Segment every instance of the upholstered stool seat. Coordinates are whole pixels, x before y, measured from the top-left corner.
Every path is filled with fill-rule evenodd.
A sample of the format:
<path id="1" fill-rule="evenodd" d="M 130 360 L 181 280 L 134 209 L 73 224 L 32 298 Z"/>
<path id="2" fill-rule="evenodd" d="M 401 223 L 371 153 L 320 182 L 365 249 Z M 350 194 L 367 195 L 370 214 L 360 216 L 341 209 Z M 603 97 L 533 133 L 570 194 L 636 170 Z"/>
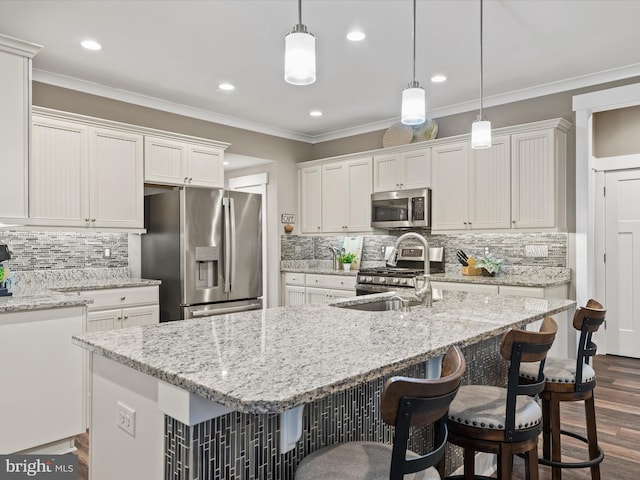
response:
<path id="1" fill-rule="evenodd" d="M 434 468 L 442 459 L 448 437 L 446 419 L 449 406 L 457 392 L 466 368 L 464 357 L 458 347 L 451 347 L 443 358 L 440 378 L 424 379 L 393 377 L 386 382 L 380 402 L 381 417 L 386 424 L 394 426 L 393 445 L 369 442 L 349 442 L 325 447 L 304 457 L 296 469 L 295 480 L 441 480 L 438 471 Z M 421 455 L 408 449 L 412 428 L 432 427 L 432 447 L 429 452 Z"/>
<path id="2" fill-rule="evenodd" d="M 546 383 L 569 384 L 576 384 L 576 360 L 574 359 L 555 357 L 548 357 L 545 363 L 544 369 L 545 379 Z M 525 378 L 533 380 L 537 377 L 538 364 L 525 364 L 521 366 L 520 375 Z M 595 372 L 590 365 L 584 363 L 582 374 L 583 381 L 588 382 L 594 381 L 596 376 Z"/>
<path id="3" fill-rule="evenodd" d="M 307 456 L 299 466 L 295 476 L 296 480 L 317 479 L 321 478 L 341 480 L 388 480 L 390 476 L 390 470 L 393 446 L 376 442 L 347 442 L 322 449 Z M 432 467 L 424 471 L 406 475 L 403 480 L 440 480 L 440 476 L 435 468 Z M 407 458 L 417 458 L 420 456 L 407 450 Z"/>
<path id="4" fill-rule="evenodd" d="M 604 453 L 598 444 L 595 412 L 594 395 L 596 380 L 596 372 L 590 364 L 591 357 L 596 354 L 597 346 L 592 340 L 592 336 L 604 321 L 606 312 L 600 303 L 591 298 L 585 307 L 578 308 L 574 314 L 573 327 L 580 332 L 576 359 L 548 357 L 544 365 L 545 383 L 544 389 L 540 394 L 543 412 L 543 456 L 539 460 L 540 464 L 552 467 L 552 480 L 562 480 L 562 468 L 590 468 L 592 480 L 600 480 L 599 464 L 603 461 Z M 560 401 L 584 401 L 587 437 L 560 428 Z M 561 461 L 561 435 L 570 436 L 587 444 L 590 458 L 585 461 Z M 523 380 L 530 381 L 535 378 L 535 364 L 522 364 L 520 370 L 520 375 Z M 577 453 L 572 453 L 572 457 L 576 457 Z"/>
<path id="5" fill-rule="evenodd" d="M 513 456 L 524 454 L 527 480 L 538 480 L 537 440 L 542 428 L 543 411 L 533 396 L 542 391 L 545 385 L 543 371 L 544 361 L 557 333 L 557 323 L 548 316 L 543 321 L 539 332 L 520 330 L 509 330 L 503 335 L 500 350 L 503 359 L 509 362 L 508 378 L 506 388 L 477 385 L 461 386 L 449 409 L 447 424 L 449 431 L 449 442 L 464 449 L 464 475 L 450 478 L 463 478 L 469 480 L 480 478 L 475 475 L 475 453 L 479 451 L 497 455 L 497 479 L 512 480 Z M 520 366 L 528 363 L 539 365 L 533 382 L 524 385 L 519 378 Z M 440 466 L 441 475 L 447 472 L 443 461 Z"/>
<path id="6" fill-rule="evenodd" d="M 478 385 L 461 386 L 455 400 L 450 407 L 448 419 L 454 422 L 475 427 L 499 430 L 505 430 L 506 419 L 507 390 L 503 388 Z M 516 399 L 515 422 L 516 431 L 533 427 L 542 422 L 542 409 L 532 397 L 521 396 Z"/>

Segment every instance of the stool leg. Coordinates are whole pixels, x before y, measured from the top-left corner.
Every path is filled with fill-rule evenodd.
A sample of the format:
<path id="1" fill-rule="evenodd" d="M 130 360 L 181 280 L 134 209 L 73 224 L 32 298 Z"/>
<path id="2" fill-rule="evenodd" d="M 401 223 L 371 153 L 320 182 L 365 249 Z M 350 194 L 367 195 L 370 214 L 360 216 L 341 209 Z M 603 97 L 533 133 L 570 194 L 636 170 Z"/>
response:
<path id="1" fill-rule="evenodd" d="M 543 430 L 542 434 L 543 440 L 543 458 L 550 460 L 551 458 L 551 414 L 550 399 L 542 399 L 543 421 Z"/>
<path id="2" fill-rule="evenodd" d="M 551 439 L 552 453 L 552 461 L 561 461 L 561 456 L 560 409 L 560 401 L 551 393 L 550 402 Z M 558 467 L 552 467 L 552 480 L 562 480 L 562 470 Z"/>
<path id="3" fill-rule="evenodd" d="M 511 444 L 506 443 L 502 443 L 500 447 L 500 452 L 497 459 L 498 467 L 498 473 L 497 478 L 500 480 L 512 480 L 513 462 L 513 452 Z"/>
<path id="4" fill-rule="evenodd" d="M 465 480 L 474 480 L 475 476 L 475 451 L 468 448 L 464 448 L 464 476 Z"/>
<path id="5" fill-rule="evenodd" d="M 525 453 L 525 464 L 526 480 L 539 480 L 538 459 L 538 455 L 537 444 L 536 447 L 532 449 Z"/>
<path id="6" fill-rule="evenodd" d="M 598 446 L 596 422 L 595 411 L 594 397 L 593 391 L 589 398 L 585 399 L 585 412 L 587 428 L 587 433 L 590 459 L 596 458 L 598 455 Z M 600 465 L 598 464 L 591 467 L 591 476 L 592 480 L 600 480 Z"/>

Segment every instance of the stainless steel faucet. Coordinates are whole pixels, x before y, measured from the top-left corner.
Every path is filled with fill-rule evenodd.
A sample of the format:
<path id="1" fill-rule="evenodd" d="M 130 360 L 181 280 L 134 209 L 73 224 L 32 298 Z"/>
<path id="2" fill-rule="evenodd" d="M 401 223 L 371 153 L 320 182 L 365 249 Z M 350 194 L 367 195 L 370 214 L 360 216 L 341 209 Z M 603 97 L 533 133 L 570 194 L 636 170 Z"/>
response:
<path id="1" fill-rule="evenodd" d="M 331 251 L 332 252 L 333 268 L 335 270 L 339 270 L 340 268 L 339 258 L 340 256 L 340 250 L 336 247 L 328 247 Z"/>
<path id="2" fill-rule="evenodd" d="M 414 232 L 409 232 L 400 236 L 396 241 L 394 251 L 391 257 L 396 260 L 397 256 L 397 251 L 399 247 L 406 239 L 411 238 L 415 239 L 421 242 L 424 247 L 424 274 L 416 277 L 415 290 L 416 296 L 422 300 L 424 306 L 432 306 L 432 291 L 430 281 L 430 264 L 429 245 L 427 240 L 425 237 Z"/>
<path id="3" fill-rule="evenodd" d="M 391 258 L 397 258 L 397 249 L 405 240 L 409 238 L 413 238 L 421 242 L 424 247 L 424 276 L 429 278 L 430 274 L 430 264 L 429 245 L 427 240 L 425 237 L 414 232 L 409 232 L 400 236 L 396 241 L 394 249 L 395 251 L 391 256 Z"/>

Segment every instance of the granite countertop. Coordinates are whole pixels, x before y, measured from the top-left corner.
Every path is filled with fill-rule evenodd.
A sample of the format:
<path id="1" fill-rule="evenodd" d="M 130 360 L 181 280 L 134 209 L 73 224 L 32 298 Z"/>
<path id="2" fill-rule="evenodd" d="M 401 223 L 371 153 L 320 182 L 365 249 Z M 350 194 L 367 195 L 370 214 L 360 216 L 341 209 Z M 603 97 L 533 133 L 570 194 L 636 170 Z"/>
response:
<path id="1" fill-rule="evenodd" d="M 27 272 L 14 272 L 16 278 L 12 296 L 0 297 L 0 313 L 7 312 L 13 312 L 81 306 L 93 303 L 91 298 L 84 296 L 78 296 L 78 292 L 88 290 L 138 287 L 160 285 L 160 281 L 128 277 L 128 268 L 114 268 L 112 269 L 68 269 L 46 270 Z"/>
<path id="2" fill-rule="evenodd" d="M 464 346 L 498 335 L 507 330 L 571 308 L 576 304 L 570 300 L 480 295 L 463 292 L 444 291 L 442 300 L 434 302 L 433 308 L 413 307 L 410 312 L 368 312 L 327 305 L 308 305 L 276 308 L 117 330 L 76 335 L 72 341 L 83 348 L 238 411 L 257 413 L 277 413 L 443 354 L 453 344 Z M 335 304 L 348 305 L 396 295 L 386 293 L 345 299 Z"/>
<path id="3" fill-rule="evenodd" d="M 571 279 L 571 269 L 567 267 L 549 267 L 515 266 L 506 267 L 499 274 L 494 277 L 462 275 L 459 265 L 447 265 L 444 273 L 431 274 L 431 280 L 436 281 L 478 284 L 535 287 L 547 287 L 569 283 Z M 281 272 L 341 275 L 357 275 L 358 271 L 351 271 L 345 272 L 331 269 L 330 262 L 322 261 L 281 261 Z M 383 266 L 383 262 L 370 262 L 370 265 L 365 263 L 364 268 Z"/>

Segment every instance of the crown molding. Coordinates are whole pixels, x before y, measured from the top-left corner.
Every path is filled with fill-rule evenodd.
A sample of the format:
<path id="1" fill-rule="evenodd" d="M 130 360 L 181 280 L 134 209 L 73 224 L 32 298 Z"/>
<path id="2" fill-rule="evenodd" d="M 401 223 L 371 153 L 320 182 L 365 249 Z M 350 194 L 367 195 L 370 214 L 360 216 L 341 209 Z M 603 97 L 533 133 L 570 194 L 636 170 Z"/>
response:
<path id="1" fill-rule="evenodd" d="M 4 51 L 10 53 L 19 55 L 28 58 L 33 58 L 39 51 L 43 49 L 43 46 L 5 35 L 0 34 L 0 51 Z"/>

